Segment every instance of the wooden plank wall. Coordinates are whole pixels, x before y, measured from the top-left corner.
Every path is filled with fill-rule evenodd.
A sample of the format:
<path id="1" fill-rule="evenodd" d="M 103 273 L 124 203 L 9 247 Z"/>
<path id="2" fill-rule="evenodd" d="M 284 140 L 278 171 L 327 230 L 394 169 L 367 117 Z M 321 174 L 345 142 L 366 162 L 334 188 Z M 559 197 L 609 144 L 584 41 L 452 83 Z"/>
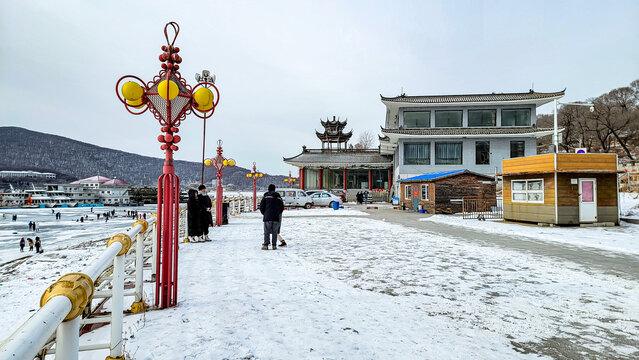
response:
<path id="1" fill-rule="evenodd" d="M 617 170 L 617 158 L 616 154 L 565 154 L 557 154 L 557 170 L 582 170 L 586 171 L 591 170 Z"/>
<path id="2" fill-rule="evenodd" d="M 545 154 L 543 155 L 539 155 L 526 157 L 507 159 L 502 160 L 502 171 L 504 175 L 510 173 L 533 172 L 554 171 L 554 154 Z"/>

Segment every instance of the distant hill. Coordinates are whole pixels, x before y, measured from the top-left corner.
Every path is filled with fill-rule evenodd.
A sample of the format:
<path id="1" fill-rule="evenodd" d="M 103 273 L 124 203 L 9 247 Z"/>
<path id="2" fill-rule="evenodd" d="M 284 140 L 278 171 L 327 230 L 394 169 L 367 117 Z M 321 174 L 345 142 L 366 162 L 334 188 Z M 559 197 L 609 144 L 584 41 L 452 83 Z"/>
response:
<path id="1" fill-rule="evenodd" d="M 133 185 L 157 185 L 157 178 L 161 174 L 164 159 L 144 156 L 117 150 L 101 147 L 60 136 L 33 131 L 18 127 L 0 127 L 0 170 L 28 170 L 57 173 L 59 179 L 81 179 L 99 174 L 111 178 L 115 177 Z M 229 167 L 224 170 L 223 185 L 239 190 L 252 189 L 252 181 L 244 175 L 251 170 L 239 167 Z M 199 181 L 201 176 L 201 162 L 175 161 L 174 165 L 182 186 Z M 265 174 L 261 184 L 273 183 L 279 186 L 284 186 L 284 176 L 273 176 Z M 215 177 L 214 169 L 206 168 L 204 181 L 210 184 Z"/>

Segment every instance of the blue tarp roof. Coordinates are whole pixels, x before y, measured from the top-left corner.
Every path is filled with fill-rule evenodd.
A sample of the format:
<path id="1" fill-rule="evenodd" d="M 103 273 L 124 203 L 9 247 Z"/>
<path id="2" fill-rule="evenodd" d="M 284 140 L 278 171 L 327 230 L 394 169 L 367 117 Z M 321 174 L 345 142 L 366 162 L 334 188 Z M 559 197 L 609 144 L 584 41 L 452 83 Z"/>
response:
<path id="1" fill-rule="evenodd" d="M 453 175 L 458 173 L 462 173 L 469 170 L 465 169 L 459 169 L 461 170 L 456 170 L 437 172 L 427 173 L 417 176 L 400 180 L 400 182 L 410 181 L 423 180 L 432 180 L 447 176 Z"/>

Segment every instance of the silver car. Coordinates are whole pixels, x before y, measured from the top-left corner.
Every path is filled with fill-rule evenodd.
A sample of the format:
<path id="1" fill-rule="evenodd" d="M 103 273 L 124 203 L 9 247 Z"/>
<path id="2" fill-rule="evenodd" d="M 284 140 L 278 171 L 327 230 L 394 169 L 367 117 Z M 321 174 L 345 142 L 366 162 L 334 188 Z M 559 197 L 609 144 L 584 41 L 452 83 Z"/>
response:
<path id="1" fill-rule="evenodd" d="M 314 205 L 319 206 L 327 206 L 332 207 L 334 202 L 340 203 L 341 202 L 341 198 L 328 192 L 324 191 L 319 191 L 321 192 L 316 192 L 311 195 L 311 199 Z"/>

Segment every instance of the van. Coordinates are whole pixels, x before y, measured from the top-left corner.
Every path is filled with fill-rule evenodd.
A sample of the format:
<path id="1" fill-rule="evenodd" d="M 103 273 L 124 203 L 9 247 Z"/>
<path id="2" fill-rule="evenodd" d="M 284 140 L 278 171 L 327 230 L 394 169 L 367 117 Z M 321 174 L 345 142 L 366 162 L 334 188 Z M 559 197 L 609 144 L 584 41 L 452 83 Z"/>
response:
<path id="1" fill-rule="evenodd" d="M 313 204 L 310 196 L 306 194 L 306 192 L 300 189 L 286 188 L 278 188 L 276 190 L 281 196 L 285 206 L 303 207 L 307 209 L 311 208 Z"/>

